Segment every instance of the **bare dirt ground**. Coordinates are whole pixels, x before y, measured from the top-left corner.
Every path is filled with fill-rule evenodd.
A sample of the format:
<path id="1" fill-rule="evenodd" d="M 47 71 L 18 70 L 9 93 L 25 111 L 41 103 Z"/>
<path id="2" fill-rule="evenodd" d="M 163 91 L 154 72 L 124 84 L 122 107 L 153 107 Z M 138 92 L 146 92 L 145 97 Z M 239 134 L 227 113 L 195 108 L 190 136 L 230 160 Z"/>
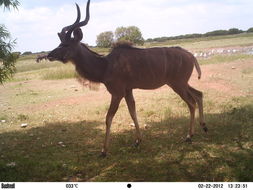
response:
<path id="1" fill-rule="evenodd" d="M 194 71 L 193 75 L 190 80 L 190 84 L 193 84 L 193 86 L 199 86 L 203 91 L 207 91 L 214 90 L 218 92 L 223 94 L 225 98 L 227 95 L 232 96 L 239 96 L 252 95 L 252 91 L 245 89 L 250 86 L 252 90 L 252 84 L 248 81 L 242 79 L 242 74 L 244 71 L 253 67 L 253 61 L 251 60 L 249 61 L 238 61 L 225 63 L 221 64 L 217 64 L 207 65 L 201 66 L 202 72 L 202 77 L 199 81 L 195 78 L 197 78 L 196 71 Z M 247 84 L 245 85 L 241 86 L 241 82 L 245 82 Z"/>

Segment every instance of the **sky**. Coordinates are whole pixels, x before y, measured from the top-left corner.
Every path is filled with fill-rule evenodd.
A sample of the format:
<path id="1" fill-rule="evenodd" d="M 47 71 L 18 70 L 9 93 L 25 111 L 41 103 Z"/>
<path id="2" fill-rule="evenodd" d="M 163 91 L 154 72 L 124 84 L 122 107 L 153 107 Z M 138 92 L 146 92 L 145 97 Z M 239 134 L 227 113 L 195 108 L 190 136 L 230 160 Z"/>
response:
<path id="1" fill-rule="evenodd" d="M 199 33 L 204 33 L 215 30 L 222 29 L 238 28 L 244 30 L 253 27 L 253 1 L 251 0 L 91 0 L 90 9 L 91 16 L 88 25 L 82 27 L 83 35 L 84 36 L 82 42 L 92 45 L 96 45 L 96 38 L 101 32 L 110 31 L 114 32 L 117 27 L 122 26 L 137 26 L 141 31 L 144 39 L 166 36 L 175 36 L 184 34 Z M 50 51 L 59 45 L 60 41 L 57 34 L 64 26 L 72 24 L 76 18 L 76 10 L 75 3 L 79 3 L 81 10 L 83 20 L 85 16 L 86 0 L 19 0 L 20 4 L 17 10 L 12 9 L 10 11 L 0 6 L 0 24 L 4 24 L 11 34 L 12 39 L 16 39 L 15 51 L 25 52 L 26 51 L 38 52 L 43 51 Z"/>

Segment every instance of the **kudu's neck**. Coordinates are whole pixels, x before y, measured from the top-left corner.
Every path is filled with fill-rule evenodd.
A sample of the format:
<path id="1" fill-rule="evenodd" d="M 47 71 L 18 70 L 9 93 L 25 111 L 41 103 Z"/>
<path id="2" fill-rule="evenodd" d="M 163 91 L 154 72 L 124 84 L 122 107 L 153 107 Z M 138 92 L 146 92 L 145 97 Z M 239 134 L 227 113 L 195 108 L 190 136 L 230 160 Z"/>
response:
<path id="1" fill-rule="evenodd" d="M 104 74 L 107 66 L 107 62 L 105 58 L 104 57 L 99 55 L 94 52 L 93 52 L 83 45 L 82 44 L 81 48 L 75 57 L 72 61 L 76 67 L 76 71 L 83 77 L 91 81 L 96 82 L 103 82 Z"/>

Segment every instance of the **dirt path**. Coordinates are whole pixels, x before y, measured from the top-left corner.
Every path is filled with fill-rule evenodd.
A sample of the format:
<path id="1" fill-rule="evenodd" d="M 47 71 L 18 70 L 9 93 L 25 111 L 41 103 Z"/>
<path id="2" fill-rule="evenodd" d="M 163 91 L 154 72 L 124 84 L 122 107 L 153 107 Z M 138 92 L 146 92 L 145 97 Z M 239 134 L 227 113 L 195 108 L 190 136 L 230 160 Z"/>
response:
<path id="1" fill-rule="evenodd" d="M 204 91 L 212 91 L 215 93 L 223 93 L 224 97 L 229 96 L 241 96 L 252 95 L 252 91 L 253 85 L 252 76 L 250 76 L 251 72 L 247 74 L 247 71 L 252 72 L 253 64 L 253 60 L 246 61 L 246 60 L 242 61 L 241 60 L 237 61 L 220 64 L 216 64 L 208 65 L 201 66 L 202 74 L 202 78 L 198 82 L 195 69 L 193 75 L 191 78 L 190 82 L 193 86 L 200 87 Z"/>

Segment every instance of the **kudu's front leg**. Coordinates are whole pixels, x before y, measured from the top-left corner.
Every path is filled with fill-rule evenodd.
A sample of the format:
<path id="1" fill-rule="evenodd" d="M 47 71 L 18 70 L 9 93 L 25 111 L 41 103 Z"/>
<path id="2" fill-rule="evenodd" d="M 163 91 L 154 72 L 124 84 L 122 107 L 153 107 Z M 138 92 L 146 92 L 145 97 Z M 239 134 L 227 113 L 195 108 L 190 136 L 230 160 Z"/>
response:
<path id="1" fill-rule="evenodd" d="M 140 144 L 141 140 L 141 135 L 138 122 L 137 117 L 136 111 L 135 102 L 133 95 L 132 90 L 128 90 L 126 93 L 125 98 L 128 108 L 130 115 L 134 123 L 136 130 L 136 135 L 135 146 L 138 146 Z"/>
<path id="2" fill-rule="evenodd" d="M 122 97 L 114 96 L 112 96 L 111 99 L 111 101 L 109 109 L 106 116 L 106 130 L 105 139 L 103 147 L 101 154 L 102 157 L 105 157 L 107 153 L 109 145 L 110 135 L 110 130 L 112 121 L 114 116 L 118 109 L 120 101 L 121 101 Z"/>

